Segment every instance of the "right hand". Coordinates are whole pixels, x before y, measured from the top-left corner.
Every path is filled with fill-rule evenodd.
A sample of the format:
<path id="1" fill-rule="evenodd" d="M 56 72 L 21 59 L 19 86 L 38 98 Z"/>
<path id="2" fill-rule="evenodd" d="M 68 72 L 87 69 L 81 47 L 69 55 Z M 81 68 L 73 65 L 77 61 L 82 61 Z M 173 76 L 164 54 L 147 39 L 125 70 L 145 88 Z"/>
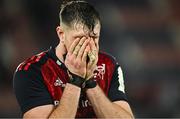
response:
<path id="1" fill-rule="evenodd" d="M 90 50 L 88 46 L 87 48 L 88 42 L 89 44 L 90 39 L 85 38 L 87 37 L 81 37 L 83 38 L 79 38 L 75 39 L 73 43 L 72 43 L 66 56 L 65 63 L 66 66 L 70 72 L 79 76 L 83 78 L 87 77 L 86 76 L 86 69 L 87 61 L 86 63 L 87 58 L 87 54 L 89 51 Z"/>
<path id="2" fill-rule="evenodd" d="M 98 48 L 96 46 L 94 41 L 92 40 L 94 39 L 91 39 L 89 45 L 90 43 L 89 47 L 90 45 L 90 51 L 88 52 L 88 56 L 90 60 L 89 61 L 87 65 L 86 81 L 87 80 L 88 80 L 94 76 L 94 72 L 97 66 L 98 58 Z"/>

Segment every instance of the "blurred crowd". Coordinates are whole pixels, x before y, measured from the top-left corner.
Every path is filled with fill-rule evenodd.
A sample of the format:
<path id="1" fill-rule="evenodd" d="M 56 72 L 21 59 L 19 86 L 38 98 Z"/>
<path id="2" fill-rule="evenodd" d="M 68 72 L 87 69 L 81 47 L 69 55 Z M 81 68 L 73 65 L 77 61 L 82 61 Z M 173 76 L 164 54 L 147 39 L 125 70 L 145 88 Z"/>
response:
<path id="1" fill-rule="evenodd" d="M 100 13 L 102 22 L 102 28 L 100 40 L 100 49 L 109 53 L 116 57 L 123 70 L 126 87 L 126 92 L 135 117 L 152 117 L 180 117 L 180 49 L 180 0 L 139 0 L 135 1 L 131 0 L 89 0 L 89 2 L 95 6 Z M 14 95 L 12 88 L 12 81 L 14 72 L 19 63 L 35 54 L 48 49 L 49 47 L 58 43 L 58 39 L 55 30 L 57 25 L 59 25 L 59 18 L 58 18 L 61 0 L 0 0 L 0 117 L 20 117 L 20 110 Z"/>

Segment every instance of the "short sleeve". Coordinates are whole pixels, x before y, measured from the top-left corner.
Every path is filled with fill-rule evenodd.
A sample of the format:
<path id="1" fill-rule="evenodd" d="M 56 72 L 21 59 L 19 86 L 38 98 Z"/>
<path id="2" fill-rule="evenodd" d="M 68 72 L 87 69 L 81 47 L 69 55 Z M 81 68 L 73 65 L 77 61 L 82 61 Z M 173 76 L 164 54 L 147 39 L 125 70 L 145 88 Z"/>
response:
<path id="1" fill-rule="evenodd" d="M 44 84 L 41 74 L 37 72 L 32 70 L 33 71 L 29 70 L 25 71 L 21 70 L 22 71 L 17 71 L 14 75 L 13 84 L 14 92 L 16 96 L 18 102 L 20 106 L 21 110 L 23 114 L 27 111 L 35 107 L 43 105 L 52 104 L 53 104 L 53 101 L 45 85 Z"/>
<path id="2" fill-rule="evenodd" d="M 125 88 L 123 75 L 121 67 L 118 65 L 116 65 L 113 75 L 110 86 L 108 94 L 108 96 L 111 101 L 116 101 L 123 100 L 127 101 L 127 98 L 125 92 Z"/>

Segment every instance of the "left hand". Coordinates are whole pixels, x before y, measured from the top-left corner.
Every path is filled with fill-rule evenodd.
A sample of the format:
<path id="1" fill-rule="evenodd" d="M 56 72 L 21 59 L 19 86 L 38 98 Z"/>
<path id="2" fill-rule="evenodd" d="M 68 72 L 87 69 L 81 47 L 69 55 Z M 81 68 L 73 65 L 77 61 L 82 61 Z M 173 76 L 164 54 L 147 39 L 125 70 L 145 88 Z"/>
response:
<path id="1" fill-rule="evenodd" d="M 90 37 L 89 48 L 90 46 L 90 51 L 88 53 L 89 61 L 87 65 L 86 80 L 88 80 L 94 76 L 94 72 L 96 68 L 98 60 L 98 50 L 93 39 L 91 38 Z"/>
<path id="2" fill-rule="evenodd" d="M 74 41 L 71 45 L 67 55 L 66 54 L 65 65 L 71 73 L 79 76 L 83 78 L 87 77 L 86 76 L 86 69 L 87 65 L 86 62 L 87 54 L 89 51 L 87 47 L 86 47 L 88 44 L 90 40 L 86 39 L 86 37 L 81 37 L 83 38 L 78 38 L 74 40 Z"/>

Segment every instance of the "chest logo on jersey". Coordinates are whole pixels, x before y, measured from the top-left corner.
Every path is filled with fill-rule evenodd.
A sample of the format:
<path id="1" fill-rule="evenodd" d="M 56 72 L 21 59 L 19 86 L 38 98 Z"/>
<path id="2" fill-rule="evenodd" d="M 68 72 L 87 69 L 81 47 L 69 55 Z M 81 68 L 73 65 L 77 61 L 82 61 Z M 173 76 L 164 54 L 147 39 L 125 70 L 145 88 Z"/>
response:
<path id="1" fill-rule="evenodd" d="M 98 78 L 104 80 L 105 70 L 105 64 L 103 64 L 98 66 L 97 66 L 94 73 L 95 76 L 93 77 Z"/>
<path id="2" fill-rule="evenodd" d="M 54 86 L 58 86 L 65 87 L 65 84 L 61 81 L 59 77 L 55 80 L 54 85 Z"/>

